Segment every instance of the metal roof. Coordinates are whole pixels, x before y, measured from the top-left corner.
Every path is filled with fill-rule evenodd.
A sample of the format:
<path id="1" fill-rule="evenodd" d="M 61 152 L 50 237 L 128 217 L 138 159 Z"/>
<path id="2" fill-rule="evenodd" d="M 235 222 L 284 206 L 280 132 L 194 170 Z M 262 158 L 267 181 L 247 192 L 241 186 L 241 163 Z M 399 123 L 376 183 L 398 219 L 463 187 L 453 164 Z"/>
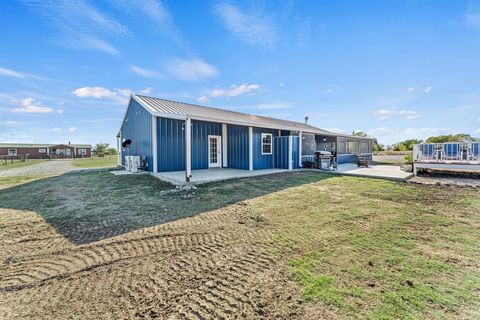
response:
<path id="1" fill-rule="evenodd" d="M 305 133 L 313 133 L 321 135 L 330 136 L 348 137 L 358 139 L 373 139 L 370 137 L 362 137 L 332 132 L 315 127 L 308 124 L 262 116 L 244 113 L 211 107 L 197 105 L 141 95 L 131 94 L 131 98 L 135 100 L 153 115 L 161 117 L 177 119 L 184 119 L 189 118 L 194 120 L 209 121 L 257 127 L 295 131 L 301 131 Z"/>
<path id="2" fill-rule="evenodd" d="M 91 145 L 83 144 L 35 144 L 15 143 L 0 143 L 0 147 L 17 148 L 44 148 L 56 146 L 68 146 L 76 148 L 91 148 Z"/>
<path id="3" fill-rule="evenodd" d="M 331 135 L 335 135 L 334 133 L 303 123 L 296 122 L 249 114 L 216 108 L 196 105 L 157 98 L 150 97 L 139 95 L 132 95 L 133 98 L 153 114 L 166 117 L 182 119 L 188 118 L 196 120 L 211 121 L 259 127 L 287 130 L 302 131 L 321 134 Z"/>

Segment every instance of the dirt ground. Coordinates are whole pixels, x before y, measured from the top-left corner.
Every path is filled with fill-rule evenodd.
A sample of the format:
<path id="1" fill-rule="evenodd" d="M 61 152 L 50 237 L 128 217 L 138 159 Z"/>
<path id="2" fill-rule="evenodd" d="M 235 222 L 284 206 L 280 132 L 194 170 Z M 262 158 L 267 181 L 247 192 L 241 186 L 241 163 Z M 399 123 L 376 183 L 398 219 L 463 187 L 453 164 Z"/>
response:
<path id="1" fill-rule="evenodd" d="M 195 189 L 165 194 L 159 192 L 171 188 L 147 176 L 139 176 L 133 185 L 129 178 L 97 173 L 73 174 L 27 184 L 0 191 L 0 316 L 5 319 L 130 319 L 134 318 L 183 319 L 263 319 L 424 318 L 465 319 L 480 316 L 480 306 L 477 298 L 480 276 L 479 240 L 480 214 L 479 193 L 468 189 L 419 186 L 369 179 L 333 176 L 316 173 L 296 173 L 210 184 Z M 153 218 L 163 212 L 177 212 L 183 205 L 186 218 L 164 223 Z M 89 202 L 80 211 L 72 207 L 73 200 Z M 99 187 L 87 193 L 94 181 L 106 181 Z M 154 207 L 160 201 L 164 207 Z M 57 190 L 70 194 L 62 196 Z M 125 200 L 124 193 L 132 196 Z"/>
<path id="2" fill-rule="evenodd" d="M 115 319 L 141 317 L 218 319 L 223 318 L 253 318 L 265 316 L 289 319 L 297 318 L 298 306 L 295 299 L 296 285 L 283 273 L 276 268 L 266 245 L 270 238 L 271 230 L 264 218 L 252 212 L 247 205 L 242 203 L 198 216 L 130 233 L 110 239 L 80 246 L 74 245 L 60 235 L 33 212 L 20 212 L 12 210 L 2 210 L 1 214 L 9 216 L 8 222 L 2 221 L 2 227 L 8 231 L 2 235 L 0 297 L 2 313 L 7 318 L 54 318 L 58 319 L 99 317 Z"/>

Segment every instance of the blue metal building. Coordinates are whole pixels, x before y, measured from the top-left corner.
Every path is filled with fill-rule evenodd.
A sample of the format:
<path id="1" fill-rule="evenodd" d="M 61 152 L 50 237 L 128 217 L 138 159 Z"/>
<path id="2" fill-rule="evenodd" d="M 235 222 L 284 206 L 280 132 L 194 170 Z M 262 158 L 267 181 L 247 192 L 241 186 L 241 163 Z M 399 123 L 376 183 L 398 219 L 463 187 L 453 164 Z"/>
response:
<path id="1" fill-rule="evenodd" d="M 339 163 L 354 162 L 357 156 L 371 156 L 372 140 L 368 138 L 363 138 L 333 133 L 307 124 L 236 112 L 132 94 L 118 136 L 119 142 L 128 139 L 132 141 L 130 148 L 121 148 L 121 164 L 125 165 L 125 155 L 137 155 L 145 158 L 149 172 L 185 171 L 187 181 L 194 170 L 214 168 L 231 168 L 249 170 L 257 170 L 277 168 L 292 169 L 301 167 L 304 162 L 312 159 L 316 150 L 326 150 L 334 153 Z"/>

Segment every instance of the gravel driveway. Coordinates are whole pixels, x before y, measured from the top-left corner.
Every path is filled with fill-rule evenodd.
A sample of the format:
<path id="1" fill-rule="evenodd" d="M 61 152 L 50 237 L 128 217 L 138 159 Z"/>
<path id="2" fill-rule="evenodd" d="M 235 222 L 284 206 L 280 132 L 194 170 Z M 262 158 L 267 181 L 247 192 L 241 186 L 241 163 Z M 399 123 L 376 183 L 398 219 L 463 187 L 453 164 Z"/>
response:
<path id="1" fill-rule="evenodd" d="M 24 167 L 8 169 L 0 172 L 0 177 L 6 177 L 26 175 L 45 175 L 62 174 L 71 171 L 80 169 L 73 166 L 72 160 L 52 160 Z"/>

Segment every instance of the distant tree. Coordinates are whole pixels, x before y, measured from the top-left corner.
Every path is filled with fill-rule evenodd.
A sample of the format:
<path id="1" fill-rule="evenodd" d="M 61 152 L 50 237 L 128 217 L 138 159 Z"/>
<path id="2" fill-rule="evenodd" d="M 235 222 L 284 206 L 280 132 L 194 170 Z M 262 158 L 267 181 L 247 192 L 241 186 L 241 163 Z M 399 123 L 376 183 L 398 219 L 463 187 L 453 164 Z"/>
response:
<path id="1" fill-rule="evenodd" d="M 471 135 L 467 134 L 457 134 L 453 135 L 442 135 L 429 137 L 426 141 L 428 143 L 436 143 L 455 142 L 471 142 L 480 141 L 480 139 L 478 138 L 472 137 Z"/>
<path id="2" fill-rule="evenodd" d="M 419 139 L 408 139 L 403 141 L 402 141 L 395 144 L 391 146 L 391 149 L 394 151 L 409 151 L 413 150 L 413 146 L 416 144 L 422 143 L 423 141 Z"/>
<path id="3" fill-rule="evenodd" d="M 110 148 L 108 148 L 106 152 L 106 154 L 113 155 L 117 155 L 118 153 L 117 149 L 112 147 Z"/>
<path id="4" fill-rule="evenodd" d="M 367 137 L 367 134 L 365 132 L 361 131 L 353 131 L 352 134 L 353 136 L 366 137 Z"/>
<path id="5" fill-rule="evenodd" d="M 108 143 L 97 143 L 93 149 L 93 153 L 98 155 L 99 154 L 103 154 L 107 153 L 107 152 L 109 145 Z"/>
<path id="6" fill-rule="evenodd" d="M 383 144 L 379 143 L 377 139 L 375 137 L 373 140 L 373 152 L 385 151 L 385 146 Z"/>

